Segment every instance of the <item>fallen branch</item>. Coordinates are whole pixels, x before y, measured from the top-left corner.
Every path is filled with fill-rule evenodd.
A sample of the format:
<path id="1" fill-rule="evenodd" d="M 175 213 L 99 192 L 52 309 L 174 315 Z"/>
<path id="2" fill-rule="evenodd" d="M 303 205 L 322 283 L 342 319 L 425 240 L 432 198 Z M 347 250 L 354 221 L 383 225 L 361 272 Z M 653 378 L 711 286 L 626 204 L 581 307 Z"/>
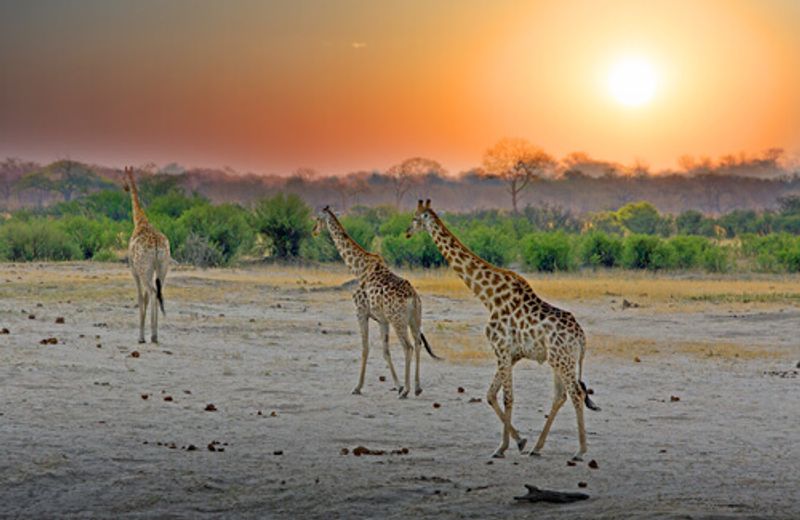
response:
<path id="1" fill-rule="evenodd" d="M 523 500 L 531 502 L 568 503 L 589 499 L 589 495 L 578 492 L 562 492 L 558 491 L 542 490 L 537 487 L 525 484 L 528 491 L 526 495 L 514 497 L 515 500 Z"/>

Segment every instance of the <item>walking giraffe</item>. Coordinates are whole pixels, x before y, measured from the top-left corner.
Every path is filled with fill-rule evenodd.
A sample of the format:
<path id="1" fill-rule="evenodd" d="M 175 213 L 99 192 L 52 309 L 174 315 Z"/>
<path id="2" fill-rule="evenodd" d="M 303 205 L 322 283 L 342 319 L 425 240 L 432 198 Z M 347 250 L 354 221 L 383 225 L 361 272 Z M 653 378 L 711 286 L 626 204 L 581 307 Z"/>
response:
<path id="1" fill-rule="evenodd" d="M 410 371 L 412 348 L 415 354 L 415 396 L 423 392 L 420 383 L 420 348 L 422 344 L 432 358 L 438 359 L 431 349 L 421 329 L 422 302 L 410 283 L 392 272 L 379 255 L 368 252 L 351 238 L 330 208 L 326 206 L 317 216 L 312 234 L 317 236 L 325 225 L 340 255 L 353 274 L 358 277 L 358 287 L 353 294 L 362 340 L 362 355 L 359 381 L 352 394 L 360 394 L 364 383 L 366 366 L 369 350 L 368 326 L 370 317 L 379 324 L 383 343 L 383 353 L 400 398 L 406 398 L 410 388 Z M 403 347 L 405 355 L 404 385 L 400 385 L 391 358 L 389 347 L 389 330 L 391 324 Z M 408 336 L 409 328 L 414 339 L 413 348 Z"/>
<path id="2" fill-rule="evenodd" d="M 134 229 L 129 242 L 129 261 L 137 289 L 139 316 L 139 343 L 145 343 L 144 330 L 148 303 L 152 301 L 151 314 L 151 342 L 158 343 L 157 325 L 158 321 L 158 314 L 157 303 L 164 314 L 163 289 L 170 262 L 170 248 L 168 239 L 150 224 L 141 206 L 132 168 L 125 167 L 125 174 L 124 189 L 131 194 Z"/>
<path id="3" fill-rule="evenodd" d="M 572 459 L 580 460 L 587 450 L 583 411 L 583 404 L 593 410 L 601 410 L 588 397 L 585 386 L 581 379 L 586 339 L 583 331 L 572 314 L 548 304 L 538 297 L 525 279 L 514 272 L 496 267 L 477 256 L 455 237 L 431 208 L 429 199 L 424 205 L 420 199 L 411 225 L 406 233 L 408 237 L 421 230 L 426 230 L 452 268 L 489 310 L 490 316 L 485 332 L 497 358 L 497 369 L 487 394 L 487 400 L 503 424 L 502 440 L 492 457 L 503 457 L 512 436 L 522 452 L 527 442 L 512 425 L 513 393 L 512 375 L 514 363 L 524 358 L 534 359 L 540 363 L 547 361 L 554 371 L 555 395 L 551 410 L 536 444 L 529 455 L 539 455 L 555 417 L 569 394 L 576 412 L 579 441 L 579 449 Z M 501 386 L 503 390 L 504 410 L 498 405 L 497 396 Z"/>

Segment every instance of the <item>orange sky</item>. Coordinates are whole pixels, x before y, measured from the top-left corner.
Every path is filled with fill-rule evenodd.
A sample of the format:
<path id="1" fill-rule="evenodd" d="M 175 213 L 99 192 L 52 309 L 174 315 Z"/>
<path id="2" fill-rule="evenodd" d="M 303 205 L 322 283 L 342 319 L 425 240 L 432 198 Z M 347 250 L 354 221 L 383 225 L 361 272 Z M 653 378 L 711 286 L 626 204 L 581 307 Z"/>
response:
<path id="1" fill-rule="evenodd" d="M 285 173 L 300 165 L 331 173 L 387 167 L 407 157 L 421 154 L 438 160 L 453 172 L 479 165 L 483 151 L 502 136 L 524 137 L 558 157 L 581 150 L 596 158 L 627 163 L 640 159 L 657 168 L 675 167 L 678 156 L 758 152 L 774 145 L 800 155 L 800 2 L 789 0 L 760 1 L 568 2 L 401 1 L 225 2 L 206 1 L 130 2 L 36 0 L 0 4 L 0 154 L 44 160 L 66 157 L 115 165 L 175 161 L 185 165 L 228 166 L 265 173 Z M 651 103 L 627 108 L 612 99 L 605 82 L 614 62 L 633 54 L 649 61 L 660 77 Z"/>

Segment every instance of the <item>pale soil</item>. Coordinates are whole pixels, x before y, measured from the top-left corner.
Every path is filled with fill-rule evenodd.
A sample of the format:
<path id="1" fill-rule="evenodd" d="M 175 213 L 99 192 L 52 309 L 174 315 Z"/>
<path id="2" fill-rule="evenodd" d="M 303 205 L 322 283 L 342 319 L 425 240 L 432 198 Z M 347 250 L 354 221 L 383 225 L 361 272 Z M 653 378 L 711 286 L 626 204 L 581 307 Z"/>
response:
<path id="1" fill-rule="evenodd" d="M 544 298 L 574 312 L 590 337 L 584 376 L 603 412 L 586 412 L 590 448 L 585 461 L 572 468 L 565 463 L 577 446 L 574 413 L 569 404 L 561 410 L 541 458 L 524 457 L 510 448 L 505 459 L 488 462 L 501 434 L 499 422 L 484 400 L 495 365 L 480 335 L 487 313 L 450 272 L 410 274 L 423 297 L 426 336 L 447 361 L 422 360 L 423 395 L 401 402 L 391 390 L 375 327 L 364 395 L 350 395 L 357 379 L 360 343 L 349 291 L 332 289 L 349 278 L 342 269 L 308 270 L 272 267 L 208 271 L 181 269 L 170 274 L 165 289 L 167 316 L 161 318 L 160 345 L 138 345 L 134 286 L 126 266 L 82 263 L 51 265 L 0 265 L 0 326 L 11 330 L 0 338 L 0 517 L 72 517 L 440 518 L 800 517 L 800 348 L 797 278 L 699 280 L 586 274 L 575 277 L 537 277 L 532 281 Z M 515 369 L 515 424 L 534 443 L 552 399 L 552 378 L 547 367 L 524 361 Z M 511 498 L 524 493 L 524 484 L 575 492 L 582 480 L 592 499 L 571 505 L 518 504 Z M 361 445 L 378 450 L 409 449 L 409 454 L 358 456 L 340 454 Z M 394 336 L 391 348 L 398 371 L 404 364 Z M 643 306 L 622 310 L 623 298 Z M 225 452 L 207 450 L 213 440 Z M 59 344 L 39 344 L 52 336 Z M 599 469 L 586 466 L 594 458 Z"/>

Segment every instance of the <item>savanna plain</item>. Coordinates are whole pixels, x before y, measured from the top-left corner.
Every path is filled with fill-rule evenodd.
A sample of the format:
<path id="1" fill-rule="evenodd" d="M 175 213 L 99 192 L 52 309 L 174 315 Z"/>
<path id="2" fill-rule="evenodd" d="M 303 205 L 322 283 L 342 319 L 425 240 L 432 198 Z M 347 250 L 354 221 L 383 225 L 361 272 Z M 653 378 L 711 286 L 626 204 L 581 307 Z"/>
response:
<path id="1" fill-rule="evenodd" d="M 442 362 L 422 356 L 422 395 L 399 401 L 381 352 L 377 326 L 373 325 L 364 394 L 353 396 L 362 351 L 346 271 L 338 267 L 313 268 L 256 265 L 214 270 L 174 267 L 165 285 L 166 316 L 160 317 L 159 344 L 137 344 L 136 293 L 129 270 L 123 263 L 0 264 L 0 447 L 0 517 L 319 518 L 530 518 L 800 518 L 800 338 L 800 278 L 796 275 L 661 275 L 604 271 L 528 277 L 540 297 L 573 312 L 589 336 L 583 375 L 601 412 L 586 411 L 589 450 L 582 462 L 566 464 L 577 447 L 575 414 L 568 402 L 559 413 L 541 458 L 509 450 L 504 459 L 489 459 L 500 439 L 500 424 L 485 399 L 495 364 L 482 332 L 487 316 L 480 302 L 447 270 L 405 272 L 423 298 L 423 330 Z M 550 368 L 525 360 L 516 366 L 514 422 L 532 446 L 550 408 L 553 386 Z M 590 494 L 590 500 L 563 505 L 522 503 L 512 498 L 525 493 L 524 485 Z M 401 372 L 404 358 L 393 334 L 390 346 L 396 368 Z"/>

